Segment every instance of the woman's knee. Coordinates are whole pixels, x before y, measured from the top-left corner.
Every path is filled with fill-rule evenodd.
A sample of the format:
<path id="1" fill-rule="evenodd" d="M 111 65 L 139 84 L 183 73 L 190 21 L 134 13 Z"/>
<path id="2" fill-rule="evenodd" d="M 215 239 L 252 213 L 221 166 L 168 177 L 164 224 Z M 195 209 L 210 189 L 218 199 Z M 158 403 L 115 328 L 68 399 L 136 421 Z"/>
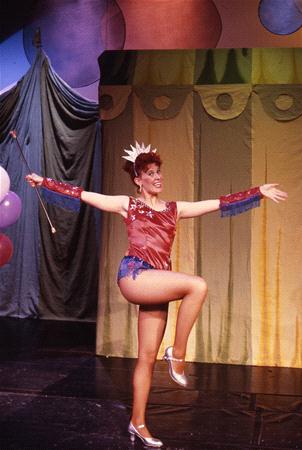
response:
<path id="1" fill-rule="evenodd" d="M 144 364 L 151 365 L 155 364 L 156 359 L 158 354 L 153 351 L 142 351 L 144 352 L 139 352 L 138 357 L 138 362 Z"/>
<path id="2" fill-rule="evenodd" d="M 192 288 L 195 294 L 198 295 L 199 299 L 203 301 L 205 300 L 207 293 L 208 289 L 206 281 L 201 277 L 197 276 L 195 276 L 192 281 Z"/>

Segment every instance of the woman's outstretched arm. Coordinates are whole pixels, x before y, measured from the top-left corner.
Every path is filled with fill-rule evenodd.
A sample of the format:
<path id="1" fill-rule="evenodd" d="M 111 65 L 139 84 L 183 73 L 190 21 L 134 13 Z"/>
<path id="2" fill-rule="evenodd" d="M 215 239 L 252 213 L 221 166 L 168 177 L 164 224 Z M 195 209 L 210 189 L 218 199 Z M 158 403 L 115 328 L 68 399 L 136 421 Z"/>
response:
<path id="1" fill-rule="evenodd" d="M 129 201 L 129 197 L 124 195 L 116 195 L 112 196 L 86 191 L 81 192 L 81 200 L 87 204 L 88 204 L 104 211 L 118 213 L 125 217 L 127 216 L 127 213 Z"/>
<path id="2" fill-rule="evenodd" d="M 83 190 L 82 188 L 73 186 L 66 183 L 62 183 L 48 178 L 44 178 L 34 173 L 26 176 L 26 179 L 31 186 L 40 186 L 64 196 L 69 196 L 80 200 L 92 206 L 104 211 L 113 212 L 118 213 L 125 217 L 127 216 L 127 211 L 130 197 L 121 195 L 114 196 L 110 196 Z"/>
<path id="3" fill-rule="evenodd" d="M 245 191 L 220 197 L 220 199 L 208 200 L 193 202 L 188 202 L 178 201 L 177 203 L 178 215 L 179 219 L 197 217 L 212 212 L 220 210 L 222 216 L 234 215 L 252 208 L 259 205 L 259 202 L 261 198 L 265 197 L 270 199 L 277 203 L 286 200 L 287 194 L 277 188 L 278 184 L 265 184 L 257 188 L 253 188 L 247 191 Z"/>

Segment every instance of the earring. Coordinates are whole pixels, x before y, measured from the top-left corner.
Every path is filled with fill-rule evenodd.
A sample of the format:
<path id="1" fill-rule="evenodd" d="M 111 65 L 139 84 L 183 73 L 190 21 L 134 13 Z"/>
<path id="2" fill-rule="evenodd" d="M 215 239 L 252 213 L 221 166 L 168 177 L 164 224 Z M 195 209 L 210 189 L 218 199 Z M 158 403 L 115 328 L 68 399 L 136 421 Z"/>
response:
<path id="1" fill-rule="evenodd" d="M 142 191 L 142 185 L 139 185 L 138 192 L 141 193 Z"/>

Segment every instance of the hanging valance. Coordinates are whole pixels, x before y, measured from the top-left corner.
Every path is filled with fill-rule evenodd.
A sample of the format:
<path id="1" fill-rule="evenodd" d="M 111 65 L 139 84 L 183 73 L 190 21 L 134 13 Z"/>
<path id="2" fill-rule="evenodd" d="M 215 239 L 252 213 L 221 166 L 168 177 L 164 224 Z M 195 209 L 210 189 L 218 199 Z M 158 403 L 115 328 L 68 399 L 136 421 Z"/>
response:
<path id="1" fill-rule="evenodd" d="M 152 86 L 142 87 L 134 86 L 133 89 L 136 94 L 139 98 L 140 102 L 145 114 L 151 118 L 156 119 L 170 119 L 176 116 L 180 111 L 185 101 L 187 96 L 192 90 L 192 86 Z"/>
<path id="2" fill-rule="evenodd" d="M 180 113 L 189 94 L 193 92 L 197 93 L 204 108 L 208 115 L 219 120 L 230 120 L 241 115 L 246 108 L 252 92 L 260 97 L 264 110 L 269 116 L 278 121 L 287 121 L 296 119 L 302 115 L 302 85 L 273 85 L 228 84 L 224 85 L 211 85 L 203 86 L 199 85 L 181 86 L 146 86 L 142 87 L 136 86 L 104 86 L 100 88 L 101 120 L 111 120 L 122 114 L 128 103 L 129 98 L 134 95 L 138 98 L 145 115 L 150 118 L 160 120 L 172 119 Z"/>
<path id="3" fill-rule="evenodd" d="M 203 105 L 207 113 L 214 118 L 222 120 L 228 120 L 239 116 L 245 109 L 252 90 L 251 85 L 227 85 L 223 86 L 219 85 L 220 86 L 195 86 L 194 90 L 199 94 Z"/>
<path id="4" fill-rule="evenodd" d="M 103 120 L 110 120 L 115 118 L 119 116 L 124 110 L 128 101 L 129 96 L 132 91 L 132 86 L 124 85 L 126 86 L 105 86 L 101 87 L 100 92 L 100 118 Z"/>
<path id="5" fill-rule="evenodd" d="M 302 115 L 302 85 L 278 85 L 274 86 L 258 85 L 252 90 L 259 96 L 265 111 L 270 117 L 278 121 L 288 121 L 296 119 Z"/>

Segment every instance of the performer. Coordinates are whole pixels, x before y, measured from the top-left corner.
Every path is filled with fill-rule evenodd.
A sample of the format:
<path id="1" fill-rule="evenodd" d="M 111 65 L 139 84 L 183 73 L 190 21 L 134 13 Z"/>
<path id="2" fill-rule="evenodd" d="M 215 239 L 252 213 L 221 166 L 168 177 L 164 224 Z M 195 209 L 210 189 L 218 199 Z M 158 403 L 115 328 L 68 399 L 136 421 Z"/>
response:
<path id="1" fill-rule="evenodd" d="M 170 256 L 178 220 L 200 216 L 220 209 L 222 217 L 237 214 L 259 205 L 263 196 L 277 202 L 287 199 L 287 194 L 278 189 L 276 184 L 267 184 L 242 192 L 223 196 L 218 199 L 193 202 L 179 201 L 164 201 L 159 196 L 163 189 L 163 177 L 160 169 L 162 162 L 155 149 L 137 144 L 127 151 L 125 169 L 129 174 L 131 179 L 138 188 L 138 198 L 123 196 L 109 196 L 85 191 L 81 188 L 62 183 L 33 174 L 27 176 L 28 182 L 33 186 L 41 185 L 48 192 L 82 201 L 99 209 L 120 214 L 123 218 L 127 228 L 129 245 L 126 255 L 121 262 L 118 273 L 118 284 L 121 292 L 127 301 L 139 305 L 138 324 L 138 357 L 133 377 L 133 406 L 131 419 L 128 429 L 132 441 L 137 437 L 147 446 L 160 447 L 164 444 L 159 439 L 153 438 L 145 424 L 145 414 L 154 365 L 166 327 L 169 302 L 182 299 L 178 312 L 174 344 L 165 350 L 164 357 L 168 364 L 169 373 L 172 379 L 181 386 L 186 387 L 188 383 L 184 370 L 186 349 L 190 332 L 198 316 L 207 294 L 207 283 L 200 277 L 172 271 Z"/>

